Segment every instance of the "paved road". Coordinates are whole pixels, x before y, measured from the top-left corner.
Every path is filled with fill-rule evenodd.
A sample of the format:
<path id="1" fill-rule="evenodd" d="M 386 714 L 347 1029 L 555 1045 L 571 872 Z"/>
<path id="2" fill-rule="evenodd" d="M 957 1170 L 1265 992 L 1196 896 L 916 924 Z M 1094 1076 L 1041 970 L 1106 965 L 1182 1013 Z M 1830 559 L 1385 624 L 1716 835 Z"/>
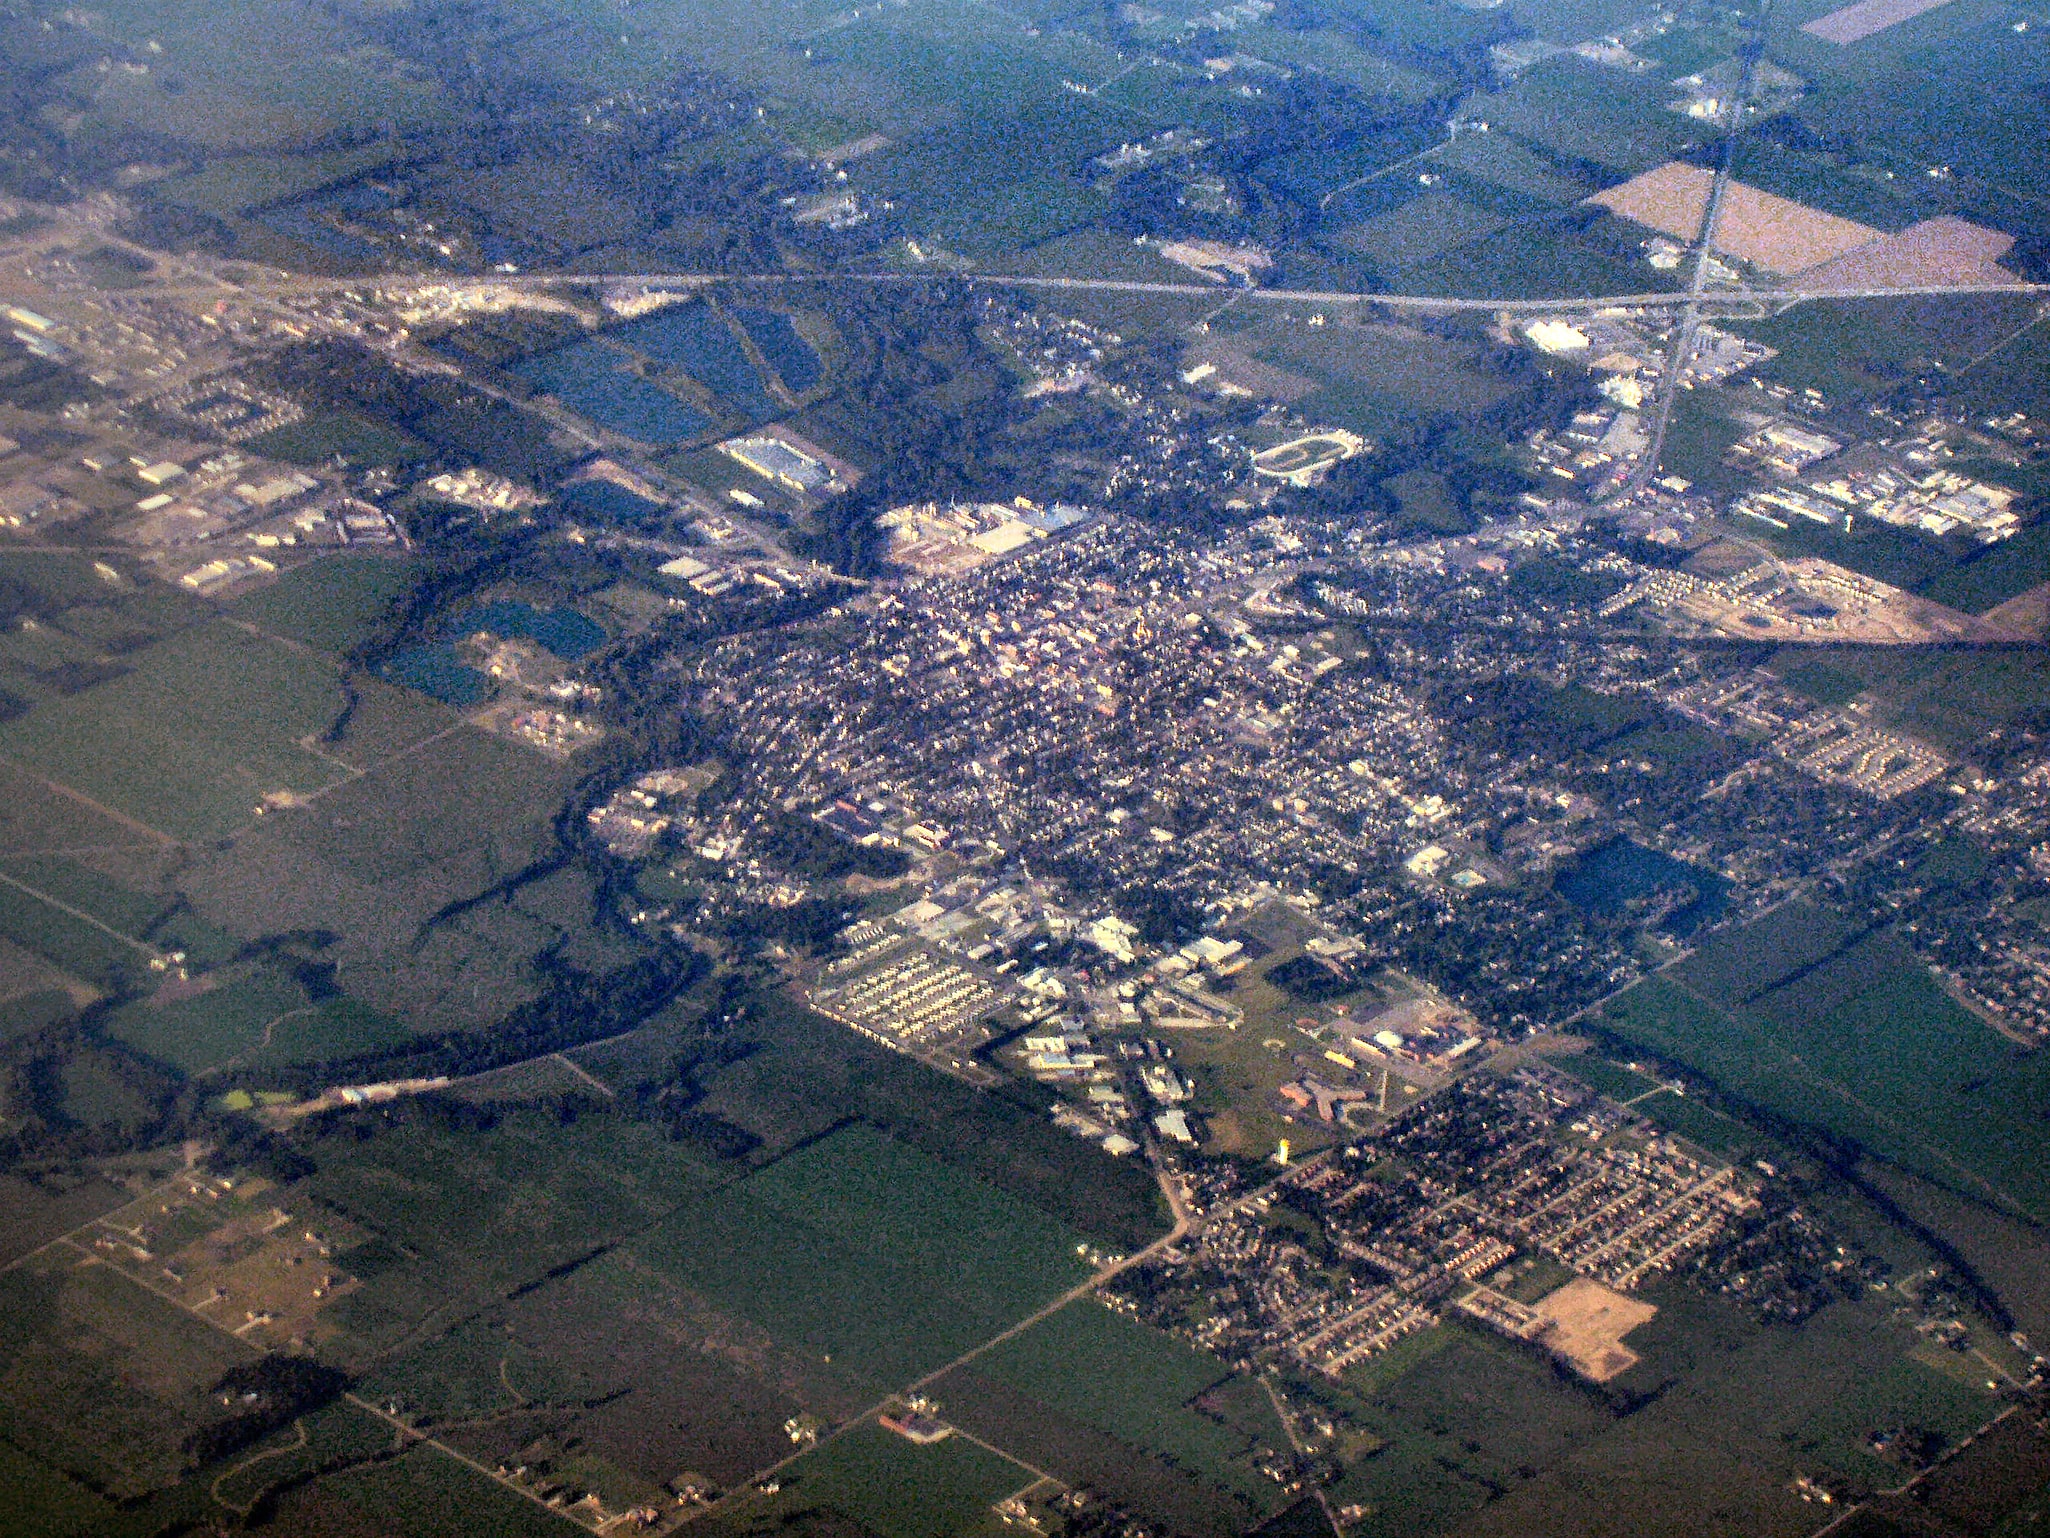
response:
<path id="1" fill-rule="evenodd" d="M 797 287 L 823 283 L 910 284 L 949 278 L 973 284 L 1053 291 L 1103 292 L 1207 298 L 1232 295 L 1243 301 L 1322 305 L 1369 305 L 1425 312 L 1565 313 L 1608 308 L 1685 308 L 1692 305 L 1781 306 L 1813 301 L 1980 294 L 2050 295 L 2050 285 L 2022 281 L 1993 285 L 1907 285 L 1845 289 L 1735 287 L 1697 292 L 1693 289 L 1598 295 L 1456 297 L 1437 295 L 1257 287 L 1229 288 L 1214 284 L 946 271 L 870 272 L 821 272 L 794 274 L 787 272 L 702 272 L 490 275 L 418 274 L 367 275 L 351 279 L 284 276 L 238 277 L 231 286 L 254 298 L 314 297 L 330 293 L 415 290 L 436 286 L 467 288 L 489 286 L 518 290 L 617 285 L 680 289 L 718 284 L 774 284 Z M 186 289 L 170 286 L 152 291 L 163 297 L 180 297 Z M 202 292 L 220 295 L 226 280 L 216 280 Z"/>
<path id="2" fill-rule="evenodd" d="M 1754 20 L 1753 34 L 1742 52 L 1742 74 L 1725 110 L 1725 139 L 1696 240 L 1695 263 L 1685 302 L 1670 342 L 1655 410 L 1651 415 L 1648 442 L 1633 471 L 1607 500 L 1615 501 L 1641 492 L 1657 474 L 1680 388 L 1680 376 L 1687 363 L 1702 320 L 1702 305 L 1715 262 L 1715 240 L 1747 108 L 1753 91 L 1757 66 L 1764 50 L 1766 20 L 1771 0 L 1762 0 Z"/>

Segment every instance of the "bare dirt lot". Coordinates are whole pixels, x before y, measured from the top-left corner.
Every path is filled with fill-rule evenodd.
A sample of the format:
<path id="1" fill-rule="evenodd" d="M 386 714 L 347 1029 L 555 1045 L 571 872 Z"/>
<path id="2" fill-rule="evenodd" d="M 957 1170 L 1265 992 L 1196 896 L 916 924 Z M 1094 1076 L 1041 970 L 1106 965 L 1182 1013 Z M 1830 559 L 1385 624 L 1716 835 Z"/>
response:
<path id="1" fill-rule="evenodd" d="M 1541 1299 L 1535 1308 L 1553 1322 L 1543 1338 L 1544 1344 L 1584 1377 L 1596 1382 L 1607 1382 L 1637 1363 L 1639 1356 L 1621 1344 L 1624 1335 L 1657 1315 L 1657 1308 L 1585 1278 L 1578 1278 Z"/>
<path id="2" fill-rule="evenodd" d="M 1881 230 L 1826 213 L 1734 181 L 1726 189 L 1716 233 L 1715 249 L 1772 273 L 1790 274 L 1814 267 L 1882 238 Z M 1586 200 L 1681 241 L 1693 242 L 1700 233 L 1713 180 L 1710 171 L 1675 161 L 1658 167 Z"/>

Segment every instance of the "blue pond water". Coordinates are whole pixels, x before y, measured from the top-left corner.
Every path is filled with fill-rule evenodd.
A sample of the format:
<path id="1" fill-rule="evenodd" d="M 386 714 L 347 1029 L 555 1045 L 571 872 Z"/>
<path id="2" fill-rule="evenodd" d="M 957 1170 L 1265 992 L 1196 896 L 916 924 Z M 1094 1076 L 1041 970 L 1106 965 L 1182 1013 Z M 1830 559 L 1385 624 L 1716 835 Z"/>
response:
<path id="1" fill-rule="evenodd" d="M 583 656 L 605 643 L 606 635 L 602 628 L 572 607 L 539 609 L 524 603 L 499 601 L 466 609 L 450 617 L 442 626 L 442 635 L 453 638 L 484 631 L 502 637 L 532 640 L 557 656 L 569 661 Z"/>
<path id="2" fill-rule="evenodd" d="M 793 392 L 801 394 L 814 386 L 822 375 L 822 365 L 818 355 L 797 331 L 789 316 L 782 313 L 755 308 L 736 308 L 731 312 L 776 372 L 785 386 Z"/>
<path id="3" fill-rule="evenodd" d="M 453 645 L 445 642 L 410 648 L 395 655 L 380 669 L 387 678 L 451 705 L 465 707 L 480 703 L 489 692 L 489 681 L 483 673 L 462 663 Z"/>
<path id="4" fill-rule="evenodd" d="M 586 516 L 624 524 L 644 523 L 663 514 L 663 506 L 605 479 L 593 479 L 575 483 L 564 490 L 557 499 L 564 507 Z"/>
<path id="5" fill-rule="evenodd" d="M 667 445 L 700 436 L 711 424 L 710 419 L 673 396 L 625 370 L 625 359 L 595 340 L 586 339 L 520 363 L 516 372 L 536 388 L 555 395 L 567 406 L 604 427 L 646 444 Z"/>
<path id="6" fill-rule="evenodd" d="M 707 386 L 723 402 L 757 420 L 767 420 L 779 411 L 738 339 L 705 302 L 695 301 L 666 309 L 609 330 L 606 335 L 660 363 L 680 369 Z"/>
<path id="7" fill-rule="evenodd" d="M 1592 849 L 1555 877 L 1555 888 L 1577 907 L 1608 915 L 1621 913 L 1631 901 L 1690 887 L 1696 895 L 1667 914 L 1658 927 L 1682 937 L 1720 916 L 1728 906 L 1728 883 L 1717 873 L 1675 859 L 1627 839 L 1616 839 Z"/>

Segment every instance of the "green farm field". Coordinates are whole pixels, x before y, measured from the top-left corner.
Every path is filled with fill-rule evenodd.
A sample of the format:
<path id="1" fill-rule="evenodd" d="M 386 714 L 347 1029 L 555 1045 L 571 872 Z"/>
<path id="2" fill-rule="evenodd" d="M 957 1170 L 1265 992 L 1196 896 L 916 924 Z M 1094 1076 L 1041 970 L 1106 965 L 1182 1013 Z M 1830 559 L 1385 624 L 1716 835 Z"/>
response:
<path id="1" fill-rule="evenodd" d="M 0 753 L 161 832 L 188 839 L 219 838 L 250 820 L 260 800 L 269 792 L 319 790 L 344 777 L 342 767 L 299 744 L 326 729 L 345 703 L 333 666 L 218 622 L 175 634 L 135 658 L 136 670 L 67 699 L 50 701 L 0 729 Z"/>
<path id="2" fill-rule="evenodd" d="M 269 1509 L 266 1528 L 285 1538 L 376 1538 L 399 1533 L 408 1538 L 470 1538 L 485 1532 L 496 1538 L 561 1538 L 568 1527 L 563 1518 L 536 1500 L 515 1492 L 441 1451 L 423 1445 L 394 1458 L 361 1464 L 284 1492 Z"/>
<path id="3" fill-rule="evenodd" d="M 0 1277 L 0 1437 L 120 1498 L 143 1494 L 176 1478 L 184 1467 L 183 1439 L 208 1416 L 207 1390 L 227 1368 L 248 1360 L 251 1351 L 105 1267 L 79 1267 L 77 1251 L 61 1248 Z"/>
<path id="4" fill-rule="evenodd" d="M 691 1203 L 634 1243 L 633 1252 L 656 1272 L 755 1323 L 788 1347 L 817 1355 L 883 1389 L 904 1385 L 998 1332 L 1089 1275 L 1075 1235 L 1037 1212 L 865 1126 L 855 1125 L 808 1145 L 703 1201 Z"/>
<path id="5" fill-rule="evenodd" d="M 423 125 L 438 116 L 438 90 L 422 81 L 406 78 L 389 57 L 357 50 L 358 38 L 317 6 L 294 0 L 169 0 L 113 0 L 92 12 L 96 34 L 141 52 L 152 41 L 160 47 L 147 74 L 81 72 L 80 85 L 101 120 L 245 153 L 260 146 L 289 151 L 342 131 L 388 124 Z"/>
<path id="6" fill-rule="evenodd" d="M 743 1504 L 731 1517 L 723 1514 L 712 1523 L 714 1533 L 738 1535 L 777 1532 L 803 1526 L 803 1513 L 826 1511 L 858 1523 L 861 1531 L 882 1538 L 954 1538 L 980 1529 L 996 1502 L 1033 1484 L 1037 1477 L 1025 1467 L 961 1435 L 922 1447 L 873 1423 L 862 1423 L 794 1465 L 781 1476 L 783 1490 L 767 1502 Z"/>
<path id="7" fill-rule="evenodd" d="M 1260 1503 L 1271 1500 L 1271 1486 L 1251 1468 L 1247 1438 L 1191 1407 L 1194 1400 L 1228 1375 L 1224 1362 L 1085 1298 L 976 1359 L 975 1372 L 1029 1395 L 1065 1416 L 1156 1455 Z M 1285 1433 L 1269 1417 L 1268 1446 L 1281 1446 Z"/>
<path id="8" fill-rule="evenodd" d="M 597 1121 L 558 1126 L 553 1119 L 526 1112 L 466 1131 L 419 1117 L 361 1143 L 351 1135 L 319 1140 L 308 1150 L 318 1168 L 298 1189 L 352 1218 L 371 1238 L 336 1257 L 342 1266 L 368 1283 L 363 1290 L 339 1299 L 322 1316 L 337 1332 L 332 1349 L 346 1362 L 387 1350 L 460 1299 L 475 1304 L 507 1293 L 577 1256 L 658 1222 L 706 1184 L 703 1168 L 645 1124 L 623 1128 Z"/>
<path id="9" fill-rule="evenodd" d="M 1776 654 L 1770 665 L 1776 671 L 1785 666 L 1821 662 L 1842 678 L 1855 681 L 1875 721 L 1908 732 L 1945 751 L 1969 757 L 1978 750 L 1986 733 L 2020 720 L 2050 704 L 2050 659 L 2038 648 L 2023 647 L 1949 651 L 1842 647 Z"/>
<path id="10" fill-rule="evenodd" d="M 1651 979 L 1605 1007 L 1601 1024 L 1617 1037 L 1688 1068 L 1737 1097 L 1784 1120 L 1842 1138 L 1938 1183 L 2039 1219 L 2050 1213 L 2050 1143 L 2037 1112 L 2050 1085 L 2050 1072 L 1955 1003 L 1886 935 L 1868 937 L 1777 988 L 1756 992 L 1739 1008 L 1723 1008 L 1671 976 Z M 1744 944 L 1739 929 L 1712 942 L 1707 951 Z"/>
<path id="11" fill-rule="evenodd" d="M 1998 1398 L 1941 1380 L 1911 1357 L 1919 1341 L 1881 1302 L 1837 1303 L 1793 1328 L 1763 1329 L 1714 1297 L 1677 1285 L 1645 1294 L 1661 1313 L 1629 1336 L 1644 1360 L 1613 1387 L 1644 1398 L 1628 1414 L 1551 1374 L 1533 1359 L 1490 1362 L 1508 1344 L 1472 1333 L 1374 1397 L 1372 1425 L 1392 1443 L 1354 1471 L 1377 1510 L 1365 1531 L 1404 1534 L 1405 1483 L 1380 1471 L 1384 1459 L 1399 1452 L 1416 1473 L 1418 1494 L 1437 1491 L 1451 1518 L 1425 1528 L 1466 1538 L 1615 1538 L 1647 1534 L 1743 1533 L 1761 1538 L 1802 1538 L 1821 1526 L 1814 1509 L 1789 1487 L 1797 1473 L 1830 1474 L 1856 1492 L 1901 1482 L 1897 1469 L 1879 1477 L 1853 1444 L 1908 1417 L 1929 1415 L 1937 1435 L 1950 1442 L 1998 1413 Z"/>
<path id="12" fill-rule="evenodd" d="M 342 655 L 372 636 L 392 604 L 408 589 L 418 570 L 407 557 L 373 553 L 341 552 L 289 570 L 272 585 L 235 602 L 234 616 L 273 635 Z"/>
<path id="13" fill-rule="evenodd" d="M 303 1061 L 341 1060 L 409 1039 L 409 1031 L 354 1000 L 338 996 L 314 1000 L 297 981 L 274 969 L 256 968 L 195 996 L 162 1005 L 150 1000 L 124 1006 L 107 1018 L 106 1031 L 138 1051 L 193 1075 L 230 1066 L 259 1068 Z"/>

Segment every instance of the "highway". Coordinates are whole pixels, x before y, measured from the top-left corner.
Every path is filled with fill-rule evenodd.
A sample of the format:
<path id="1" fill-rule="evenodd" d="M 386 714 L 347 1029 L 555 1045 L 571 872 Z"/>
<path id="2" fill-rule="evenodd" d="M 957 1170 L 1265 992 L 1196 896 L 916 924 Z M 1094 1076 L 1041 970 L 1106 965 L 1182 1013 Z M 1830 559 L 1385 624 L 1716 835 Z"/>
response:
<path id="1" fill-rule="evenodd" d="M 1724 113 L 1725 137 L 1695 245 L 1695 261 L 1685 303 L 1671 338 L 1645 448 L 1632 472 L 1606 501 L 1625 499 L 1643 490 L 1658 473 L 1685 366 L 1701 322 L 1702 302 L 1714 264 L 1714 245 L 1746 109 L 1753 92 L 1756 70 L 1765 47 L 1765 24 L 1771 0 L 1761 0 L 1753 21 L 1753 34 L 1742 51 L 1742 74 Z"/>
<path id="2" fill-rule="evenodd" d="M 2025 282 L 1968 286 L 1928 284 L 1836 289 L 1791 287 L 1665 290 L 1623 294 L 1477 297 L 1258 287 L 1233 288 L 1215 284 L 927 270 L 923 271 L 723 272 L 655 272 L 583 274 L 385 274 L 343 278 L 282 275 L 219 277 L 215 281 L 255 297 L 283 299 L 349 292 L 401 293 L 432 288 L 530 290 L 570 287 L 688 288 L 724 284 L 803 286 L 817 284 L 912 284 L 948 279 L 969 284 L 1057 292 L 1100 292 L 1208 299 L 1232 296 L 1241 302 L 1322 306 L 1375 306 L 1428 313 L 1497 312 L 1544 314 L 1611 309 L 1685 309 L 1690 306 L 1786 306 L 1820 300 L 1846 301 L 1904 297 L 1990 295 L 2050 296 L 2050 285 Z M 158 297 L 178 298 L 186 291 L 170 286 L 153 291 Z M 218 298 L 222 288 L 210 285 L 205 292 Z"/>

